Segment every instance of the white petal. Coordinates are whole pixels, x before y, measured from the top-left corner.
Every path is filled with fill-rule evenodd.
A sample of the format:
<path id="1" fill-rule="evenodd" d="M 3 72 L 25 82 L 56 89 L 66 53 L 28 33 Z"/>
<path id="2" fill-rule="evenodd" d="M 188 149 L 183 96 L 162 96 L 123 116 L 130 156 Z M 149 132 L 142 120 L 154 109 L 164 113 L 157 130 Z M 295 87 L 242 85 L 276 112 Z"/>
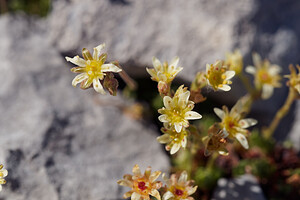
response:
<path id="1" fill-rule="evenodd" d="M 86 61 L 78 56 L 74 56 L 73 58 L 67 57 L 64 58 L 67 60 L 67 61 L 79 66 L 83 67 L 86 66 Z"/>
<path id="2" fill-rule="evenodd" d="M 262 88 L 262 99 L 267 99 L 271 97 L 273 93 L 274 88 L 273 87 L 273 86 L 268 84 L 264 84 Z"/>
<path id="3" fill-rule="evenodd" d="M 250 74 L 256 74 L 256 68 L 252 66 L 247 66 L 245 69 L 246 72 Z"/>
<path id="4" fill-rule="evenodd" d="M 195 186 L 195 187 L 188 189 L 187 192 L 188 195 L 191 195 L 196 192 L 198 186 Z"/>
<path id="5" fill-rule="evenodd" d="M 260 68 L 261 66 L 262 61 L 260 55 L 256 53 L 254 53 L 252 54 L 253 62 L 255 66 Z"/>
<path id="6" fill-rule="evenodd" d="M 122 71 L 120 68 L 115 65 L 110 63 L 111 64 L 103 64 L 101 67 L 101 71 L 104 72 L 115 72 L 117 73 Z"/>
<path id="7" fill-rule="evenodd" d="M 249 147 L 248 142 L 246 138 L 243 134 L 239 133 L 237 133 L 235 137 L 236 137 L 236 138 L 245 149 L 248 149 Z"/>
<path id="8" fill-rule="evenodd" d="M 176 123 L 174 124 L 176 132 L 179 133 L 181 132 L 182 128 L 182 124 L 180 123 Z"/>
<path id="9" fill-rule="evenodd" d="M 153 65 L 156 71 L 160 71 L 160 70 L 162 66 L 161 62 L 155 57 L 153 57 L 152 60 Z"/>
<path id="10" fill-rule="evenodd" d="M 6 169 L 2 169 L 2 171 L 1 171 L 3 175 L 2 178 L 6 177 L 8 175 L 8 171 Z"/>
<path id="11" fill-rule="evenodd" d="M 101 94 L 106 94 L 106 93 L 103 88 L 98 78 L 94 78 L 96 79 L 93 79 L 93 87 L 95 90 L 97 92 Z"/>
<path id="12" fill-rule="evenodd" d="M 253 126 L 257 124 L 257 120 L 250 118 L 246 118 L 248 119 L 244 119 L 239 121 L 239 126 L 240 124 L 241 128 L 247 128 Z"/>
<path id="13" fill-rule="evenodd" d="M 152 189 L 150 193 L 150 195 L 154 197 L 158 200 L 161 200 L 160 193 L 159 194 L 158 190 L 154 189 Z"/>
<path id="14" fill-rule="evenodd" d="M 154 69 L 152 69 L 146 68 L 146 70 L 150 75 L 152 77 L 156 77 L 156 74 L 154 73 Z"/>
<path id="15" fill-rule="evenodd" d="M 131 200 L 140 200 L 141 196 L 141 195 L 135 192 L 131 195 Z"/>
<path id="16" fill-rule="evenodd" d="M 226 71 L 225 74 L 226 77 L 225 80 L 228 80 L 232 78 L 233 76 L 234 78 L 235 72 L 236 71 Z"/>
<path id="17" fill-rule="evenodd" d="M 0 191 L 2 191 L 2 185 L 0 183 Z"/>
<path id="18" fill-rule="evenodd" d="M 86 73 L 82 73 L 78 75 L 73 79 L 72 84 L 75 88 L 77 84 L 83 81 L 88 78 L 88 75 Z"/>
<path id="19" fill-rule="evenodd" d="M 210 69 L 210 65 L 208 64 L 206 64 L 206 74 Z"/>
<path id="20" fill-rule="evenodd" d="M 163 114 L 164 115 L 161 115 L 158 117 L 159 121 L 164 122 L 162 123 L 169 122 L 167 115 Z"/>
<path id="21" fill-rule="evenodd" d="M 186 171 L 183 171 L 180 176 L 178 180 L 179 183 L 184 182 L 188 181 L 187 180 L 187 176 L 188 176 Z"/>
<path id="22" fill-rule="evenodd" d="M 184 148 L 186 148 L 187 142 L 187 137 L 185 136 L 181 142 L 181 146 Z"/>
<path id="23" fill-rule="evenodd" d="M 167 191 L 163 196 L 162 200 L 163 198 L 163 200 L 167 200 L 173 197 L 174 197 L 173 193 L 169 191 Z"/>
<path id="24" fill-rule="evenodd" d="M 105 48 L 105 43 L 104 43 L 102 44 L 101 44 L 94 48 L 93 57 L 94 60 L 98 60 L 100 55 L 101 55 L 101 50 Z"/>
<path id="25" fill-rule="evenodd" d="M 231 88 L 229 85 L 223 84 L 222 87 L 218 87 L 219 89 L 225 91 L 229 91 Z"/>
<path id="26" fill-rule="evenodd" d="M 179 98 L 179 102 L 178 103 L 181 108 L 185 108 L 188 102 L 189 96 L 190 96 L 190 92 L 188 91 L 185 92 L 181 94 L 180 94 Z"/>
<path id="27" fill-rule="evenodd" d="M 223 138 L 229 137 L 228 136 L 229 134 L 225 128 L 223 128 L 222 131 L 223 132 L 219 135 Z"/>
<path id="28" fill-rule="evenodd" d="M 185 119 L 190 120 L 199 119 L 203 118 L 201 117 L 203 116 L 198 113 L 194 111 L 189 111 L 185 113 Z"/>
<path id="29" fill-rule="evenodd" d="M 180 148 L 181 147 L 179 143 L 175 143 L 172 147 L 170 153 L 171 155 L 176 153 Z"/>
<path id="30" fill-rule="evenodd" d="M 225 114 L 225 113 L 222 109 L 216 108 L 214 108 L 214 111 L 217 116 L 222 120 L 224 118 Z"/>
<path id="31" fill-rule="evenodd" d="M 156 138 L 156 139 L 158 142 L 163 144 L 171 142 L 172 139 L 171 138 L 169 134 L 165 134 L 163 135 Z"/>
<path id="32" fill-rule="evenodd" d="M 178 64 L 179 60 L 179 57 L 175 57 L 175 59 L 174 57 L 169 65 L 170 66 L 174 66 L 174 68 L 176 68 Z"/>
<path id="33" fill-rule="evenodd" d="M 169 110 L 170 108 L 171 110 L 172 98 L 168 96 L 167 97 L 166 95 L 163 99 L 163 101 L 165 108 Z"/>
<path id="34" fill-rule="evenodd" d="M 276 65 L 271 65 L 268 71 L 270 75 L 274 76 L 275 75 L 279 74 L 281 71 L 281 70 L 280 66 Z"/>

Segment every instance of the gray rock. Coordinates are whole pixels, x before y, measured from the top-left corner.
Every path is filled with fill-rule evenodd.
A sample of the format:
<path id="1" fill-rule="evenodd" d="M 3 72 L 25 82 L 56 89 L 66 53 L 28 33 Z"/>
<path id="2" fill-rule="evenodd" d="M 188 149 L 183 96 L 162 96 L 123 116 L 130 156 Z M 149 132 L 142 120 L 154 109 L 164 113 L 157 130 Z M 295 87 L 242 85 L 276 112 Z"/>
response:
<path id="1" fill-rule="evenodd" d="M 212 200 L 265 200 L 265 198 L 260 187 L 257 182 L 256 178 L 250 174 L 246 174 L 234 179 L 229 179 L 222 178 L 218 180 L 218 185 L 215 191 L 214 192 Z"/>
<path id="2" fill-rule="evenodd" d="M 45 38 L 45 32 L 35 32 L 40 28 L 38 23 L 32 23 L 28 18 L 7 16 L 0 17 L 0 46 L 1 70 L 0 77 L 3 83 L 0 89 L 0 110 L 3 115 L 0 119 L 0 161 L 9 171 L 6 184 L 0 194 L 0 199 L 29 200 L 59 200 L 88 199 L 92 200 L 107 199 L 119 199 L 129 188 L 119 186 L 116 181 L 127 173 L 131 173 L 132 168 L 135 164 L 139 164 L 143 170 L 150 164 L 154 170 L 168 171 L 169 166 L 168 156 L 164 152 L 162 147 L 156 140 L 157 133 L 153 127 L 127 117 L 120 108 L 132 103 L 120 96 L 114 97 L 97 95 L 92 90 L 82 91 L 71 86 L 72 77 L 76 76 L 69 71 L 70 66 L 56 49 L 51 46 Z"/>

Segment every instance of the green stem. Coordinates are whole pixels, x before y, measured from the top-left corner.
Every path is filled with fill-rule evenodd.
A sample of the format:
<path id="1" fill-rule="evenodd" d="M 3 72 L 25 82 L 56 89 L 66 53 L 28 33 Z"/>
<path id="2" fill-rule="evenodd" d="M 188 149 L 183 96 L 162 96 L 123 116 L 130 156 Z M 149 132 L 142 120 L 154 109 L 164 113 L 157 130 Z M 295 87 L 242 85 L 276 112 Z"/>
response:
<path id="1" fill-rule="evenodd" d="M 297 95 L 295 89 L 294 90 L 291 86 L 289 89 L 289 93 L 287 98 L 284 104 L 277 112 L 270 125 L 262 131 L 263 135 L 267 138 L 270 138 L 273 134 L 275 130 L 279 124 L 281 120 L 288 112 L 294 100 L 296 99 Z"/>
<path id="2" fill-rule="evenodd" d="M 215 167 L 214 166 L 215 162 L 218 157 L 219 156 L 217 152 L 213 152 L 213 153 L 210 157 L 207 163 L 207 168 L 211 169 Z"/>

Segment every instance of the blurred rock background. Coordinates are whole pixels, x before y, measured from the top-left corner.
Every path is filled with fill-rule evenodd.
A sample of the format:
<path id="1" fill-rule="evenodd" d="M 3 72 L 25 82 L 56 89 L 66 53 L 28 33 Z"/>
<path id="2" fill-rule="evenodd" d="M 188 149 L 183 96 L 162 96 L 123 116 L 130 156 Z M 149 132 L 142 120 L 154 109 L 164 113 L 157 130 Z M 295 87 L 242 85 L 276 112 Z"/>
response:
<path id="1" fill-rule="evenodd" d="M 145 71 L 146 66 L 151 67 L 151 57 L 155 56 L 162 60 L 170 60 L 176 55 L 180 57 L 180 65 L 185 69 L 178 75 L 184 82 L 191 82 L 195 73 L 204 69 L 206 63 L 211 63 L 218 59 L 223 59 L 226 52 L 239 48 L 244 56 L 245 65 L 252 64 L 251 53 L 255 51 L 271 61 L 283 67 L 283 75 L 288 73 L 288 64 L 300 63 L 300 26 L 300 2 L 296 0 L 246 0 L 242 1 L 230 0 L 164 0 L 90 0 L 16 1 L 0 0 L 0 6 L 3 13 L 0 17 L 0 79 L 2 83 L 0 90 L 0 108 L 2 115 L 0 119 L 0 160 L 9 170 L 8 182 L 0 194 L 0 199 L 6 200 L 11 199 L 17 200 L 30 199 L 60 200 L 87 199 L 92 200 L 119 199 L 127 188 L 121 188 L 115 183 L 126 173 L 130 173 L 134 164 L 141 164 L 143 171 L 149 164 L 156 170 L 168 171 L 169 160 L 162 147 L 154 140 L 159 133 L 153 124 L 135 120 L 123 114 L 123 108 L 133 103 L 119 95 L 114 97 L 96 95 L 92 90 L 82 91 L 71 86 L 71 80 L 75 75 L 68 72 L 71 65 L 65 61 L 64 56 L 80 55 L 83 47 L 90 49 L 99 44 L 105 42 L 109 61 L 118 60 L 133 78 L 149 78 Z M 283 121 L 274 136 L 280 141 L 290 137 L 297 148 L 300 148 L 299 122 L 300 118 L 300 105 L 298 102 Z M 276 89 L 275 95 L 270 100 L 257 102 L 254 106 L 253 116 L 260 119 L 260 125 L 267 124 L 278 108 L 283 104 L 288 89 Z M 246 91 L 239 84 L 235 84 L 231 93 L 215 100 L 232 104 Z"/>

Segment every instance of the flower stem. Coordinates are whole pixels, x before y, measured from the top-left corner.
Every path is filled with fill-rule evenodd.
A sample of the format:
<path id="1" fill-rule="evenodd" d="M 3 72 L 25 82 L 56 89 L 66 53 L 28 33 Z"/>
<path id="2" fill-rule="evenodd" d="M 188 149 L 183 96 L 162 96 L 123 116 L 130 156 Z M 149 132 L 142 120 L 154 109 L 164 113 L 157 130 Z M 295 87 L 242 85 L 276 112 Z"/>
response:
<path id="1" fill-rule="evenodd" d="M 213 152 L 213 153 L 209 159 L 206 166 L 208 166 L 206 167 L 210 169 L 214 168 L 214 166 L 215 162 L 218 157 L 218 153 L 217 152 Z"/>
<path id="2" fill-rule="evenodd" d="M 120 65 L 118 62 L 119 61 L 113 61 L 115 62 L 111 62 L 120 68 L 121 69 L 123 70 L 119 73 L 119 74 L 124 81 L 128 86 L 130 89 L 135 90 L 137 89 L 137 84 L 126 72 Z"/>
<path id="3" fill-rule="evenodd" d="M 287 98 L 284 104 L 277 112 L 270 125 L 266 128 L 262 130 L 263 135 L 267 138 L 270 138 L 273 134 L 275 130 L 279 124 L 281 120 L 288 112 L 293 102 L 296 98 L 297 97 L 296 92 L 294 88 L 290 87 L 289 89 L 289 93 Z"/>

